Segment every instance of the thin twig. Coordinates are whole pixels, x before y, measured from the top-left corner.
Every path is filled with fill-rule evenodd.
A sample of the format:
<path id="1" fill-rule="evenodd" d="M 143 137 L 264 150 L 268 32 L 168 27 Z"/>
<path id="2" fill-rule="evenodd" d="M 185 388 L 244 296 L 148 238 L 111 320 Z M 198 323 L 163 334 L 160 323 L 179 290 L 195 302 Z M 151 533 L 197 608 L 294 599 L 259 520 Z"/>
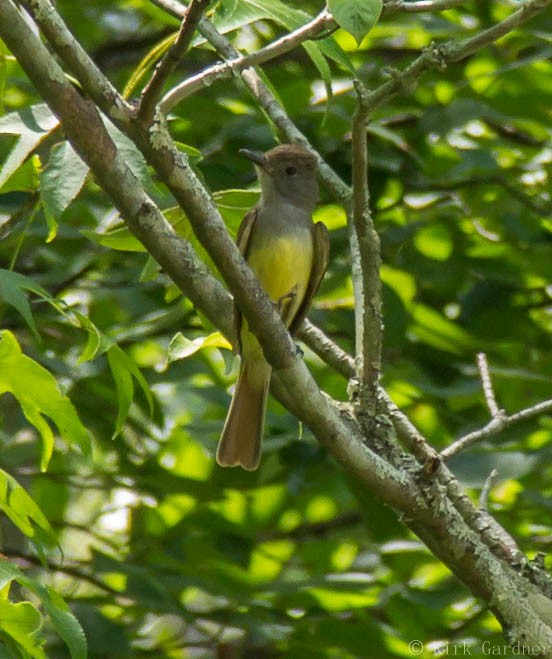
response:
<path id="1" fill-rule="evenodd" d="M 385 405 L 386 412 L 390 417 L 398 437 L 402 444 L 409 449 L 420 465 L 428 465 L 435 464 L 439 457 L 439 455 L 422 434 L 417 429 L 404 412 L 402 412 L 383 389 L 380 389 L 380 395 Z"/>
<path id="2" fill-rule="evenodd" d="M 498 476 L 498 472 L 496 469 L 492 469 L 484 484 L 480 494 L 479 501 L 479 507 L 481 510 L 488 511 L 489 499 L 490 493 L 495 483 Z"/>
<path id="3" fill-rule="evenodd" d="M 138 111 L 138 115 L 141 119 L 150 120 L 153 115 L 156 104 L 169 77 L 188 50 L 200 18 L 212 0 L 191 0 L 181 24 L 175 40 L 157 66 L 151 78 L 142 93 Z"/>
<path id="4" fill-rule="evenodd" d="M 47 561 L 46 565 L 48 569 L 55 572 L 62 573 L 80 580 L 85 581 L 115 597 L 123 595 L 122 593 L 109 585 L 94 575 L 86 572 L 73 565 L 65 565 L 56 563 L 51 561 Z M 38 557 L 21 551 L 16 549 L 8 549 L 3 550 L 5 557 L 12 561 L 22 561 L 26 563 L 42 567 L 43 563 Z"/>
<path id="5" fill-rule="evenodd" d="M 316 36 L 335 25 L 334 20 L 325 9 L 311 21 L 292 32 L 285 35 L 273 42 L 251 54 L 235 57 L 228 61 L 211 66 L 200 73 L 188 78 L 165 95 L 161 103 L 161 110 L 166 113 L 188 96 L 212 84 L 214 81 L 231 77 L 235 73 L 247 68 L 263 63 L 282 55 L 304 42 Z"/>
<path id="6" fill-rule="evenodd" d="M 494 418 L 501 414 L 501 410 L 498 406 L 496 399 L 490 375 L 489 367 L 485 353 L 477 353 L 477 365 L 479 372 L 483 391 L 485 398 L 491 417 Z"/>
<path id="7" fill-rule="evenodd" d="M 355 373 L 354 359 L 336 344 L 319 328 L 313 324 L 308 319 L 304 321 L 298 336 L 306 345 L 326 363 L 336 371 L 348 379 L 352 378 Z"/>
<path id="8" fill-rule="evenodd" d="M 441 452 L 441 458 L 446 460 L 455 455 L 469 446 L 473 443 L 487 439 L 497 434 L 504 429 L 522 421 L 529 419 L 542 414 L 552 412 L 552 399 L 540 402 L 540 403 L 510 415 L 498 416 L 492 419 L 489 423 L 479 430 L 472 432 L 457 440 L 452 444 Z"/>

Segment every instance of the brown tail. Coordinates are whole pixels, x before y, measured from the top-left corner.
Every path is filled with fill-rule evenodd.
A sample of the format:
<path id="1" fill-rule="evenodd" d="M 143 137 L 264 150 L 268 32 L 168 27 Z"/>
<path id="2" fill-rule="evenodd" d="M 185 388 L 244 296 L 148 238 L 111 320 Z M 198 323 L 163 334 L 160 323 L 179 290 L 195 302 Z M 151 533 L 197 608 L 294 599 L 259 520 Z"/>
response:
<path id="1" fill-rule="evenodd" d="M 241 466 L 246 470 L 253 471 L 258 467 L 261 455 L 261 444 L 263 432 L 267 397 L 271 370 L 266 362 L 257 362 L 249 363 L 244 360 L 217 450 L 216 460 L 220 466 Z"/>

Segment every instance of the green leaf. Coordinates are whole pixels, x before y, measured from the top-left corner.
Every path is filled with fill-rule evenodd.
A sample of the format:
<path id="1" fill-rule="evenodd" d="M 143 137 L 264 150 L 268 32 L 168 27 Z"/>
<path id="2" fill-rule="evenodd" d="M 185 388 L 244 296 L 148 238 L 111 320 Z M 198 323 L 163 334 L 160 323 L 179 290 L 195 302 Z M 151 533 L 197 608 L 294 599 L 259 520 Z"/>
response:
<path id="1" fill-rule="evenodd" d="M 40 599 L 56 631 L 65 642 L 70 651 L 72 659 L 86 659 L 87 655 L 87 649 L 86 638 L 80 624 L 76 618 L 71 612 L 68 606 L 61 596 L 51 588 L 45 588 L 42 586 L 37 586 L 35 592 Z"/>
<path id="2" fill-rule="evenodd" d="M 251 190 L 228 189 L 215 192 L 213 195 L 216 205 L 224 220 L 230 233 L 235 237 L 237 234 L 238 228 L 245 214 L 256 205 L 259 199 L 259 192 Z"/>
<path id="3" fill-rule="evenodd" d="M 0 630 L 12 637 L 29 656 L 38 659 L 45 659 L 46 656 L 36 636 L 42 625 L 42 617 L 40 613 L 32 603 L 28 602 L 13 603 L 9 601 L 4 601 L 0 600 Z"/>
<path id="4" fill-rule="evenodd" d="M 150 415 L 153 411 L 153 398 L 147 382 L 135 362 L 117 345 L 112 345 L 107 352 L 108 361 L 116 386 L 118 402 L 118 411 L 115 431 L 113 437 L 114 438 L 121 432 L 128 415 L 129 411 L 134 395 L 134 390 L 133 377 L 138 382 L 147 400 L 150 410 Z"/>
<path id="5" fill-rule="evenodd" d="M 0 588 L 14 580 L 32 592 L 40 601 L 49 616 L 56 631 L 68 646 L 72 659 L 86 659 L 87 655 L 86 639 L 81 626 L 61 596 L 49 588 L 45 587 L 33 578 L 27 576 L 16 566 L 6 559 L 0 556 Z"/>
<path id="6" fill-rule="evenodd" d="M 88 334 L 87 343 L 83 352 L 80 356 L 78 361 L 81 363 L 93 359 L 103 349 L 107 348 L 106 344 L 108 340 L 90 320 L 87 316 L 73 309 L 72 311 L 80 325 Z"/>
<path id="7" fill-rule="evenodd" d="M 149 191 L 152 189 L 152 182 L 145 159 L 134 143 L 117 128 L 104 116 L 103 117 L 107 131 L 115 144 L 120 155 L 125 161 L 132 172 L 143 186 Z"/>
<path id="8" fill-rule="evenodd" d="M 29 154 L 59 125 L 59 121 L 51 112 L 46 104 L 39 104 L 9 114 L 0 118 L 0 134 L 14 134 L 20 136 L 0 170 L 0 189 L 17 170 L 22 166 Z"/>
<path id="9" fill-rule="evenodd" d="M 95 242 L 103 246 L 120 251 L 139 252 L 147 252 L 142 244 L 129 230 L 126 226 L 120 226 L 110 230 L 105 233 L 99 233 L 89 230 L 81 230 L 82 235 Z"/>
<path id="10" fill-rule="evenodd" d="M 318 44 L 311 41 L 308 41 L 302 44 L 309 56 L 319 72 L 326 89 L 328 100 L 332 98 L 332 75 L 328 63 L 322 54 Z"/>
<path id="11" fill-rule="evenodd" d="M 60 314 L 71 323 L 85 330 L 88 334 L 87 344 L 78 362 L 83 362 L 94 358 L 98 353 L 107 348 L 105 337 L 87 316 L 72 308 L 68 309 L 64 302 L 51 297 L 47 291 L 28 277 L 8 270 L 0 269 L 0 299 L 14 307 L 22 316 L 39 341 L 40 339 L 35 321 L 32 314 L 26 291 L 31 291 L 47 302 Z"/>
<path id="12" fill-rule="evenodd" d="M 1 193 L 6 193 L 15 191 L 34 192 L 39 188 L 39 181 L 40 161 L 39 157 L 35 155 L 28 158 L 26 162 L 17 169 L 7 180 L 1 188 Z"/>
<path id="13" fill-rule="evenodd" d="M 59 120 L 54 116 L 46 103 L 36 104 L 8 114 L 0 118 L 0 134 L 5 134 L 22 135 L 31 133 L 42 134 L 48 133 L 55 128 L 59 124 Z"/>
<path id="14" fill-rule="evenodd" d="M 158 262 L 150 255 L 148 255 L 146 262 L 140 274 L 139 281 L 142 282 L 146 282 L 155 280 L 158 276 L 161 268 Z"/>
<path id="15" fill-rule="evenodd" d="M 44 552 L 44 548 L 54 546 L 56 542 L 52 529 L 47 519 L 34 501 L 20 484 L 8 473 L 0 469 L 0 508 L 18 529 L 34 543 L 40 553 Z"/>
<path id="16" fill-rule="evenodd" d="M 155 45 L 142 59 L 132 74 L 124 88 L 123 93 L 124 98 L 129 98 L 136 88 L 143 77 L 150 71 L 169 48 L 174 41 L 177 33 L 174 32 Z"/>
<path id="17" fill-rule="evenodd" d="M 65 141 L 54 146 L 51 151 L 47 167 L 43 170 L 40 176 L 40 188 L 43 207 L 47 219 L 55 224 L 65 210 L 79 193 L 83 186 L 89 169 L 77 154 L 69 142 Z M 47 243 L 55 237 L 55 231 L 50 230 Z"/>
<path id="18" fill-rule="evenodd" d="M 80 420 L 69 398 L 60 391 L 56 380 L 45 368 L 22 353 L 20 346 L 12 333 L 4 329 L 0 334 L 0 395 L 8 391 L 17 399 L 27 420 L 36 427 L 40 434 L 43 442 L 41 464 L 41 471 L 46 470 L 53 451 L 54 443 L 54 435 L 44 416 L 51 419 L 56 425 L 60 433 L 70 444 L 78 447 L 86 457 L 91 458 L 91 445 L 89 433 Z"/>
<path id="19" fill-rule="evenodd" d="M 0 269 L 0 297 L 5 303 L 14 307 L 21 315 L 29 327 L 38 339 L 40 338 L 38 332 L 36 324 L 32 314 L 27 295 L 24 291 L 29 290 L 39 294 L 43 297 L 49 297 L 47 292 L 27 277 L 18 273 L 7 270 Z"/>
<path id="20" fill-rule="evenodd" d="M 317 42 L 323 55 L 332 60 L 341 66 L 347 71 L 354 76 L 356 76 L 356 71 L 353 63 L 349 56 L 335 40 L 333 36 L 329 36 Z"/>
<path id="21" fill-rule="evenodd" d="M 328 0 L 328 7 L 335 20 L 342 28 L 353 36 L 359 46 L 362 40 L 377 22 L 381 13 L 383 5 L 382 0 Z"/>
<path id="22" fill-rule="evenodd" d="M 233 30 L 263 19 L 269 19 L 289 30 L 293 30 L 310 21 L 312 17 L 305 11 L 293 8 L 278 0 L 243 0 L 233 5 L 233 10 L 223 15 L 223 19 L 216 24 L 222 32 Z M 333 39 L 328 39 L 318 43 L 307 41 L 302 44 L 320 74 L 328 92 L 328 98 L 331 97 L 331 72 L 323 56 L 330 57 L 352 71 L 353 67 L 349 59 Z"/>
<path id="23" fill-rule="evenodd" d="M 457 355 L 461 355 L 465 349 L 468 351 L 482 348 L 476 344 L 468 332 L 433 309 L 425 305 L 417 304 L 413 310 L 413 316 L 416 323 L 413 330 L 420 341 L 438 350 L 442 350 Z"/>
<path id="24" fill-rule="evenodd" d="M 188 339 L 179 331 L 170 341 L 168 353 L 168 359 L 169 363 L 177 360 L 186 358 L 205 348 L 213 347 L 224 348 L 231 350 L 232 346 L 223 336 L 220 332 L 214 332 L 206 336 L 199 337 L 193 340 Z"/>

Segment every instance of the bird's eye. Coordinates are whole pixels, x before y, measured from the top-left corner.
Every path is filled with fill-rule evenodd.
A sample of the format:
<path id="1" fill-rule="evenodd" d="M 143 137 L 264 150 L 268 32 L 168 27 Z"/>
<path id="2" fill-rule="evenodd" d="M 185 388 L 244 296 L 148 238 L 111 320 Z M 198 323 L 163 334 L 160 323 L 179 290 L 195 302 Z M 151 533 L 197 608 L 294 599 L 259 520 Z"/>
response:
<path id="1" fill-rule="evenodd" d="M 297 169 L 293 166 L 290 166 L 285 169 L 285 173 L 289 176 L 293 176 L 297 173 Z"/>

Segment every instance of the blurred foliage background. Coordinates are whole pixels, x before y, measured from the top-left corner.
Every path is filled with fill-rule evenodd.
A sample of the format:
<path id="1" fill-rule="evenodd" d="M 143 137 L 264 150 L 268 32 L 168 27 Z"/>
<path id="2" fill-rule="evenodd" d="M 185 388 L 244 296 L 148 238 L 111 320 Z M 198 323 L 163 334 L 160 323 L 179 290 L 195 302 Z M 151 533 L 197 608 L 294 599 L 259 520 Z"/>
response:
<path id="1" fill-rule="evenodd" d="M 93 437 L 94 461 L 90 462 L 59 436 L 48 469 L 41 473 L 41 439 L 11 394 L 0 397 L 0 467 L 27 491 L 50 523 L 52 537 L 42 564 L 36 548 L 7 515 L 0 517 L 0 550 L 26 573 L 63 595 L 86 633 L 90 657 L 410 657 L 409 642 L 417 638 L 427 645 L 422 657 L 466 642 L 477 657 L 483 641 L 502 645 L 498 623 L 398 520 L 394 512 L 361 490 L 277 402 L 270 400 L 263 461 L 257 473 L 217 468 L 213 457 L 235 373 L 230 351 L 202 343 L 212 331 L 122 227 L 107 198 L 89 175 L 77 199 L 58 217 L 48 217 L 41 183 L 63 136 L 59 128 L 48 134 L 25 164 L 0 189 L 0 267 L 28 278 L 17 282 L 0 272 L 0 326 L 13 334 L 25 354 L 51 372 Z M 552 377 L 551 84 L 550 11 L 464 61 L 426 76 L 376 112 L 369 127 L 371 205 L 382 242 L 385 333 L 383 385 L 437 449 L 489 421 L 474 360 L 478 351 L 487 353 L 499 402 L 509 413 L 550 397 Z M 242 147 L 265 150 L 275 144 L 274 131 L 239 80 L 219 81 L 175 108 L 170 127 L 216 198 L 232 233 L 257 194 L 252 168 L 237 152 Z M 491 495 L 491 510 L 530 555 L 550 549 L 551 418 L 519 425 L 457 456 L 450 464 L 475 497 L 493 467 L 500 477 Z M 308 54 L 301 47 L 262 67 L 295 124 L 345 180 L 350 182 L 351 118 L 354 106 L 350 71 L 328 59 L 334 93 L 331 98 Z M 373 89 L 432 43 L 471 35 L 508 16 L 517 2 L 468 3 L 443 13 L 395 14 L 383 19 L 359 45 L 341 29 L 332 36 L 351 60 L 364 84 Z M 177 28 L 179 23 L 147 0 L 58 0 L 57 8 L 77 37 L 120 90 L 126 86 L 144 56 Z M 325 220 L 331 232 L 331 264 L 310 316 L 345 350 L 353 350 L 353 302 L 345 215 L 324 190 L 316 218 Z M 287 30 L 261 14 L 272 2 L 218 2 L 212 12 L 237 47 L 251 52 Z M 4 48 L 0 61 L 0 91 L 4 115 L 41 102 L 26 77 Z M 322 388 L 337 399 L 346 399 L 346 381 L 306 350 L 305 358 Z M 217 59 L 211 49 L 199 40 L 173 77 L 175 83 Z M 44 612 L 45 656 L 65 657 L 69 651 Z M 186 226 L 162 183 L 152 180 L 149 189 L 177 227 Z M 29 299 L 35 332 L 14 300 L 14 288 Z M 169 346 L 178 331 L 188 357 L 168 361 Z M 0 657 L 20 656 L 8 632 L 0 634 Z M 0 135 L 0 161 L 5 163 L 17 137 Z M 314 16 L 322 2 L 300 2 L 300 9 Z M 21 583 L 14 594 L 35 601 Z M 40 384 L 27 374 L 29 393 Z M 130 94 L 137 96 L 145 77 Z"/>

